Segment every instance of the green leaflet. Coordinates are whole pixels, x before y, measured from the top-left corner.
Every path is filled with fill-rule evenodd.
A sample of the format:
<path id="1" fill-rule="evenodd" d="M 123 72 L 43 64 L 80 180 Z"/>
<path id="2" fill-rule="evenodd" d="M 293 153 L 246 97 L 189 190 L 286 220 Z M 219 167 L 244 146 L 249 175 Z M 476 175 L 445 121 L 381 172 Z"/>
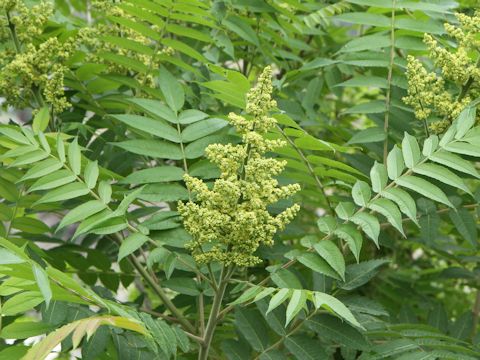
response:
<path id="1" fill-rule="evenodd" d="M 269 305 L 266 313 L 268 314 L 284 302 L 290 295 L 293 290 L 294 289 L 282 288 L 273 296 L 272 297 L 269 303 Z"/>
<path id="2" fill-rule="evenodd" d="M 112 188 L 110 184 L 106 181 L 101 181 L 98 186 L 98 194 L 100 198 L 103 202 L 104 204 L 108 204 L 111 200 L 112 192 Z"/>
<path id="3" fill-rule="evenodd" d="M 128 140 L 121 142 L 115 144 L 115 145 L 127 151 L 131 152 L 135 154 L 147 156 L 154 158 L 161 158 L 179 160 L 183 158 L 183 155 L 180 147 L 174 144 L 169 143 L 164 141 L 143 139 L 144 140 Z"/>
<path id="4" fill-rule="evenodd" d="M 352 290 L 357 288 L 363 285 L 372 279 L 378 272 L 380 267 L 384 265 L 389 262 L 388 260 L 379 259 L 375 260 L 372 260 L 350 265 L 346 269 L 346 279 L 345 283 L 341 285 L 341 288 L 347 290 Z"/>
<path id="5" fill-rule="evenodd" d="M 53 190 L 47 193 L 40 198 L 36 203 L 37 204 L 47 203 L 67 200 L 82 196 L 88 194 L 90 190 L 82 183 L 72 183 L 70 184 L 64 185 Z"/>
<path id="6" fill-rule="evenodd" d="M 318 243 L 314 245 L 314 249 L 340 276 L 344 281 L 345 271 L 345 261 L 341 252 L 338 248 L 332 241 L 328 240 L 323 240 Z"/>
<path id="7" fill-rule="evenodd" d="M 297 260 L 304 265 L 317 273 L 324 274 L 335 279 L 340 279 L 340 278 L 336 271 L 330 266 L 328 262 L 318 255 L 314 253 L 306 252 L 298 256 Z"/>
<path id="8" fill-rule="evenodd" d="M 49 279 L 47 274 L 43 268 L 36 264 L 32 264 L 32 270 L 38 287 L 45 301 L 47 307 L 47 309 L 49 305 L 52 298 L 52 291 L 50 285 Z"/>
<path id="9" fill-rule="evenodd" d="M 49 110 L 47 106 L 44 106 L 38 111 L 33 120 L 32 126 L 32 130 L 37 134 L 41 132 L 45 131 L 48 126 L 50 118 Z"/>
<path id="10" fill-rule="evenodd" d="M 320 231 L 326 234 L 330 234 L 334 231 L 337 226 L 337 222 L 336 219 L 330 216 L 326 216 L 319 218 L 317 221 L 317 225 Z"/>
<path id="11" fill-rule="evenodd" d="M 222 119 L 212 118 L 200 121 L 199 121 L 187 126 L 181 133 L 181 138 L 183 142 L 189 142 L 194 141 L 208 135 L 212 134 L 228 125 L 228 122 Z"/>
<path id="12" fill-rule="evenodd" d="M 348 324 L 335 317 L 327 315 L 318 315 L 307 321 L 306 325 L 308 327 L 327 339 L 337 342 L 350 348 L 366 351 L 370 348 L 370 344 L 362 333 Z"/>
<path id="13" fill-rule="evenodd" d="M 97 200 L 93 200 L 80 205 L 74 209 L 69 212 L 61 221 L 57 228 L 57 232 L 64 227 L 87 218 L 105 209 L 107 205 Z"/>
<path id="14" fill-rule="evenodd" d="M 194 109 L 189 109 L 181 112 L 178 116 L 178 123 L 181 124 L 186 125 L 194 123 L 207 118 L 208 116 L 209 115 L 201 111 Z"/>
<path id="15" fill-rule="evenodd" d="M 381 195 L 390 200 L 391 200 L 399 207 L 400 211 L 410 218 L 412 221 L 418 225 L 416 205 L 414 199 L 405 191 L 399 188 L 390 188 L 384 190 Z"/>
<path id="16" fill-rule="evenodd" d="M 45 159 L 48 157 L 48 153 L 42 150 L 34 150 L 32 151 L 22 155 L 15 159 L 15 160 L 12 164 L 12 166 L 17 166 L 17 167 L 34 163 Z"/>
<path id="17" fill-rule="evenodd" d="M 434 153 L 435 154 L 430 155 L 429 159 L 435 162 L 446 166 L 458 171 L 462 172 L 480 179 L 480 175 L 475 168 L 470 162 L 465 160 L 457 155 L 450 153 L 446 151 L 442 150 Z"/>
<path id="18" fill-rule="evenodd" d="M 35 179 L 40 178 L 52 173 L 57 170 L 61 169 L 63 164 L 55 159 L 46 159 L 29 169 L 23 177 L 18 181 L 23 181 L 31 179 Z"/>
<path id="19" fill-rule="evenodd" d="M 374 216 L 366 212 L 359 212 L 353 216 L 350 220 L 361 228 L 363 232 L 373 240 L 377 247 L 379 247 L 378 242 L 378 238 L 380 231 L 380 225 L 378 219 Z"/>
<path id="20" fill-rule="evenodd" d="M 453 142 L 444 146 L 443 148 L 448 151 L 462 155 L 466 155 L 476 157 L 480 157 L 480 146 L 464 142 Z"/>
<path id="21" fill-rule="evenodd" d="M 387 169 L 388 177 L 392 180 L 397 179 L 403 172 L 405 168 L 405 164 L 402 152 L 399 148 L 395 145 L 392 150 L 388 153 L 387 160 Z"/>
<path id="22" fill-rule="evenodd" d="M 339 218 L 343 220 L 347 220 L 353 215 L 355 211 L 355 207 L 353 203 L 347 202 L 341 202 L 336 206 L 335 211 L 335 212 Z"/>
<path id="23" fill-rule="evenodd" d="M 96 186 L 99 175 L 99 171 L 98 162 L 96 161 L 89 161 L 86 166 L 84 172 L 84 179 L 88 189 L 92 189 Z"/>
<path id="24" fill-rule="evenodd" d="M 129 114 L 124 114 L 120 115 L 111 115 L 109 116 L 133 128 L 143 131 L 147 133 L 163 139 L 177 143 L 181 143 L 181 140 L 177 130 L 171 126 L 161 120 L 158 120 L 142 116 Z"/>
<path id="25" fill-rule="evenodd" d="M 294 289 L 291 296 L 290 301 L 287 307 L 286 314 L 286 320 L 285 327 L 289 324 L 294 317 L 305 307 L 306 301 L 306 292 L 302 290 L 300 290 Z"/>
<path id="26" fill-rule="evenodd" d="M 177 117 L 173 111 L 161 102 L 157 100 L 150 99 L 136 98 L 127 99 L 129 102 L 135 104 L 138 109 L 144 112 L 153 117 L 163 119 L 171 123 L 175 124 L 178 122 Z"/>
<path id="27" fill-rule="evenodd" d="M 162 67 L 160 70 L 160 79 L 159 84 L 163 94 L 166 102 L 171 109 L 175 112 L 177 112 L 183 107 L 185 99 L 185 95 L 184 91 L 182 87 L 175 77 L 173 77 L 171 73 Z"/>
<path id="28" fill-rule="evenodd" d="M 379 163 L 375 162 L 374 166 L 371 168 L 370 175 L 372 186 L 373 191 L 377 193 L 381 192 L 383 188 L 387 185 L 388 180 L 387 175 L 387 171 L 384 165 Z"/>
<path id="29" fill-rule="evenodd" d="M 418 174 L 424 175 L 429 177 L 440 181 L 446 184 L 460 189 L 471 195 L 471 192 L 466 185 L 462 179 L 454 173 L 446 168 L 439 165 L 428 163 L 423 163 L 425 164 L 420 164 L 414 167 L 413 171 Z"/>
<path id="30" fill-rule="evenodd" d="M 22 313 L 31 309 L 43 302 L 44 298 L 40 292 L 34 291 L 28 291 L 17 294 L 11 297 L 2 304 L 2 315 L 7 316 L 11 316 Z"/>
<path id="31" fill-rule="evenodd" d="M 342 14 L 335 17 L 336 19 L 348 22 L 355 24 L 369 25 L 373 26 L 386 27 L 390 27 L 391 22 L 389 18 L 383 15 L 363 12 L 352 12 L 350 13 Z"/>
<path id="32" fill-rule="evenodd" d="M 285 345 L 289 352 L 293 354 L 297 360 L 316 360 L 325 359 L 327 356 L 324 350 L 318 347 L 318 343 L 310 338 L 300 335 L 293 335 L 285 338 Z"/>
<path id="33" fill-rule="evenodd" d="M 370 200 L 371 196 L 371 190 L 368 184 L 364 182 L 359 180 L 355 184 L 352 189 L 352 196 L 356 204 L 360 206 L 366 206 Z"/>
<path id="34" fill-rule="evenodd" d="M 414 191 L 426 197 L 444 204 L 450 207 L 454 207 L 440 188 L 421 178 L 413 176 L 408 176 L 406 177 L 402 177 L 396 180 L 398 185 L 409 189 Z"/>
<path id="35" fill-rule="evenodd" d="M 44 334 L 52 330 L 52 326 L 45 324 L 41 322 L 27 321 L 22 322 L 15 322 L 8 325 L 3 328 L 0 336 L 4 339 L 24 339 Z"/>
<path id="36" fill-rule="evenodd" d="M 268 345 L 268 332 L 266 327 L 261 317 L 258 312 L 247 309 L 242 309 L 237 307 L 235 314 L 235 325 L 240 332 L 246 339 L 251 346 L 257 351 L 261 351 L 266 349 Z"/>
<path id="37" fill-rule="evenodd" d="M 464 239 L 466 239 L 472 246 L 477 247 L 478 245 L 478 234 L 476 224 L 476 220 L 472 214 L 466 209 L 456 209 L 456 211 L 450 211 L 449 214 L 450 219 Z"/>
<path id="38" fill-rule="evenodd" d="M 348 142 L 348 144 L 358 144 L 376 142 L 383 141 L 385 138 L 385 134 L 383 130 L 378 127 L 373 127 L 366 129 L 356 133 Z M 352 109 L 350 109 L 351 113 Z"/>
<path id="39" fill-rule="evenodd" d="M 30 141 L 22 134 L 16 130 L 12 127 L 5 126 L 1 126 L 0 129 L 0 133 L 6 136 L 14 141 L 18 143 L 27 145 L 31 145 Z"/>
<path id="40" fill-rule="evenodd" d="M 347 321 L 354 326 L 363 329 L 363 327 L 356 319 L 349 309 L 340 301 L 334 297 L 325 293 L 319 292 L 313 292 L 313 301 L 316 309 L 319 309 L 321 307 L 328 309 L 341 318 Z"/>
<path id="41" fill-rule="evenodd" d="M 137 171 L 132 173 L 122 180 L 122 183 L 131 184 L 144 184 L 153 183 L 174 181 L 178 181 L 182 180 L 184 174 L 184 170 L 178 167 L 172 166 L 160 166 L 158 167 L 150 168 Z"/>
<path id="42" fill-rule="evenodd" d="M 438 136 L 434 135 L 430 135 L 425 141 L 424 143 L 422 152 L 424 156 L 429 157 L 433 154 L 435 150 L 437 150 L 439 143 L 439 141 Z"/>
<path id="43" fill-rule="evenodd" d="M 334 232 L 334 234 L 346 242 L 349 248 L 354 255 L 358 263 L 360 254 L 363 241 L 362 237 L 359 231 L 355 227 L 350 224 L 341 224 Z"/>
<path id="44" fill-rule="evenodd" d="M 459 140 L 462 139 L 465 135 L 472 127 L 475 123 L 476 117 L 476 107 L 472 106 L 468 106 L 461 112 L 459 116 L 455 122 L 456 130 L 455 139 Z"/>
<path id="45" fill-rule="evenodd" d="M 73 237 L 74 238 L 75 238 L 89 231 L 95 227 L 95 226 L 99 225 L 110 218 L 114 216 L 114 215 L 111 210 L 107 209 L 105 209 L 83 220 L 77 228 Z"/>
<path id="46" fill-rule="evenodd" d="M 391 201 L 387 199 L 376 199 L 369 204 L 369 208 L 381 214 L 387 218 L 388 222 L 392 224 L 404 237 L 405 235 L 403 230 L 401 213 L 395 204 Z"/>
<path id="47" fill-rule="evenodd" d="M 259 41 L 257 36 L 255 32 L 247 22 L 241 18 L 237 16 L 230 16 L 223 20 L 223 24 L 231 31 L 235 33 L 243 39 L 255 45 L 260 46 Z"/>
<path id="48" fill-rule="evenodd" d="M 117 262 L 121 260 L 125 257 L 131 254 L 138 249 L 150 239 L 146 236 L 140 233 L 135 233 L 130 235 L 122 241 L 119 250 Z"/>
<path id="49" fill-rule="evenodd" d="M 68 157 L 69 165 L 71 169 L 75 175 L 79 175 L 81 170 L 81 153 L 80 148 L 78 144 L 78 138 L 75 138 L 74 141 L 69 144 L 68 149 Z"/>
<path id="50" fill-rule="evenodd" d="M 407 133 L 405 133 L 402 142 L 402 151 L 405 164 L 407 168 L 411 168 L 415 166 L 420 161 L 421 157 L 420 149 L 417 141 L 414 137 Z"/>

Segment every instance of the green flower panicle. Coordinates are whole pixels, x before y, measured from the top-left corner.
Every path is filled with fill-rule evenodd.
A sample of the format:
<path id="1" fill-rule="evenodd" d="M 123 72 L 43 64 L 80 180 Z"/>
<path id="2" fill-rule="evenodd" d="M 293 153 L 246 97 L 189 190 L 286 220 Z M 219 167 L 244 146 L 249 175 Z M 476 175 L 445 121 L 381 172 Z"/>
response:
<path id="1" fill-rule="evenodd" d="M 51 37 L 42 42 L 39 41 L 44 29 L 53 13 L 53 5 L 51 1 L 41 1 L 36 5 L 29 7 L 21 0 L 0 0 L 0 8 L 5 15 L 0 17 L 2 24 L 2 31 L 0 37 L 11 40 L 11 46 L 5 48 L 2 52 L 2 60 L 0 60 L 0 89 L 5 97 L 5 105 L 21 108 L 31 106 L 29 98 L 37 91 L 37 106 L 51 105 L 53 112 L 60 113 L 70 106 L 65 96 L 64 87 L 64 77 L 69 68 L 65 65 L 77 47 L 75 37 L 71 37 L 62 42 L 56 37 Z"/>
<path id="2" fill-rule="evenodd" d="M 412 106 L 417 119 L 426 121 L 433 115 L 440 116 L 441 120 L 430 121 L 429 130 L 437 134 L 443 133 L 453 121 L 475 96 L 479 94 L 480 72 L 477 59 L 471 55 L 477 53 L 480 43 L 479 39 L 480 29 L 480 10 L 471 17 L 463 14 L 455 14 L 460 25 L 445 24 L 446 33 L 458 43 L 455 49 L 449 49 L 441 46 L 438 41 L 428 34 L 424 35 L 424 43 L 428 46 L 429 56 L 440 72 L 428 72 L 419 60 L 409 55 L 407 61 L 408 96 L 403 98 L 405 103 Z M 454 92 L 449 84 L 454 84 L 458 90 Z"/>
<path id="3" fill-rule="evenodd" d="M 272 71 L 268 66 L 260 76 L 257 85 L 250 90 L 247 95 L 246 116 L 229 113 L 229 121 L 235 127 L 238 134 L 242 136 L 242 141 L 239 145 L 227 144 L 212 144 L 206 148 L 206 157 L 220 168 L 221 174 L 210 189 L 202 180 L 187 175 L 184 177 L 188 190 L 195 195 L 197 201 L 180 202 L 178 206 L 186 230 L 191 234 L 193 239 L 187 246 L 198 263 L 208 263 L 216 261 L 226 264 L 244 267 L 253 266 L 262 260 L 254 254 L 260 245 L 273 246 L 273 238 L 276 232 L 283 229 L 295 216 L 300 208 L 297 203 L 274 217 L 267 210 L 268 206 L 294 194 L 301 189 L 297 183 L 280 187 L 275 177 L 283 171 L 287 162 L 264 156 L 268 152 L 286 144 L 280 140 L 267 140 L 263 135 L 275 126 L 276 120 L 268 114 L 277 104 L 271 97 L 272 89 L 271 79 Z"/>

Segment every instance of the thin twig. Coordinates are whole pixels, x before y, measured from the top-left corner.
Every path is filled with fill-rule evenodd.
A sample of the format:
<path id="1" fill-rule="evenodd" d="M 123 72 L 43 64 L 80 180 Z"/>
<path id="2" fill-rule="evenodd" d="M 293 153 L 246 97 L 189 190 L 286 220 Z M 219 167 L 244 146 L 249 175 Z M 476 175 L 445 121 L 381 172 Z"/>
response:
<path id="1" fill-rule="evenodd" d="M 309 172 L 314 179 L 324 198 L 329 212 L 332 216 L 335 213 L 332 206 L 327 195 L 323 184 L 315 172 L 313 168 L 303 152 L 298 147 L 288 136 L 278 124 L 277 127 L 278 129 L 283 136 L 299 155 L 307 168 Z"/>
<path id="2" fill-rule="evenodd" d="M 393 68 L 394 64 L 395 52 L 395 20 L 396 0 L 392 0 L 391 26 L 391 38 L 390 59 L 387 78 L 387 88 L 385 102 L 385 107 L 384 130 L 385 136 L 383 152 L 383 162 L 386 166 L 386 160 L 387 160 L 389 140 L 388 136 L 389 124 L 391 101 L 391 88 Z"/>

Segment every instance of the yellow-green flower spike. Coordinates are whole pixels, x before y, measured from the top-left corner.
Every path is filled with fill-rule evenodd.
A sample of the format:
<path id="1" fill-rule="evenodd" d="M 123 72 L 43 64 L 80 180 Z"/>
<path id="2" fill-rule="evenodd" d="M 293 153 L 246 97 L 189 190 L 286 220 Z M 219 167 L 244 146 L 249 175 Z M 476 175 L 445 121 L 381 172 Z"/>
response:
<path id="1" fill-rule="evenodd" d="M 431 131 L 438 134 L 444 132 L 452 122 L 468 104 L 471 100 L 471 96 L 462 89 L 469 82 L 469 93 L 475 97 L 479 94 L 480 71 L 478 64 L 478 60 L 471 56 L 480 45 L 480 10 L 471 17 L 463 14 L 456 14 L 460 26 L 445 24 L 445 30 L 450 37 L 457 41 L 458 45 L 454 50 L 443 47 L 432 35 L 425 34 L 424 41 L 428 48 L 430 57 L 433 61 L 434 65 L 440 69 L 440 73 L 428 72 L 420 62 L 412 56 L 408 57 L 407 69 L 406 73 L 408 81 L 408 96 L 404 97 L 404 102 L 413 107 L 416 118 L 420 120 L 427 120 L 433 114 L 440 116 L 442 120 L 433 121 L 429 126 Z M 452 82 L 457 85 L 457 90 L 454 94 L 447 85 L 447 81 Z"/>
<path id="2" fill-rule="evenodd" d="M 277 123 L 268 113 L 277 105 L 272 98 L 271 68 L 267 67 L 260 76 L 257 85 L 248 92 L 247 97 L 246 116 L 230 113 L 229 120 L 242 137 L 242 143 L 238 145 L 228 144 L 212 144 L 206 148 L 206 157 L 220 168 L 221 172 L 220 178 L 215 181 L 211 190 L 202 180 L 185 175 L 186 187 L 196 196 L 196 202 L 179 203 L 178 210 L 182 217 L 185 228 L 192 236 L 193 240 L 188 246 L 197 262 L 206 263 L 216 261 L 229 265 L 235 265 L 243 267 L 256 265 L 262 260 L 253 254 L 261 244 L 271 246 L 276 232 L 283 229 L 294 218 L 300 207 L 296 204 L 288 208 L 278 215 L 273 216 L 267 211 L 267 206 L 294 194 L 300 189 L 298 184 L 280 186 L 274 177 L 283 172 L 286 162 L 264 156 L 266 152 L 285 145 L 283 141 L 266 139 L 262 136 Z"/>

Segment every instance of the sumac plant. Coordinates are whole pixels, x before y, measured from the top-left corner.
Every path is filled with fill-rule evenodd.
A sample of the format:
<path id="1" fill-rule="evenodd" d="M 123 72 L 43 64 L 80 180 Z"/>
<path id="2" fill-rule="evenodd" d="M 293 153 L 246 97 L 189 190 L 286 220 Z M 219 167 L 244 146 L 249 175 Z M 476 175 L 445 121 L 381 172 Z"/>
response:
<path id="1" fill-rule="evenodd" d="M 209 359 L 246 360 L 318 359 L 479 360 L 480 262 L 478 231 L 480 136 L 480 13 L 474 0 L 321 0 L 0 0 L 0 94 L 2 105 L 0 125 L 0 360 L 87 359 Z"/>

